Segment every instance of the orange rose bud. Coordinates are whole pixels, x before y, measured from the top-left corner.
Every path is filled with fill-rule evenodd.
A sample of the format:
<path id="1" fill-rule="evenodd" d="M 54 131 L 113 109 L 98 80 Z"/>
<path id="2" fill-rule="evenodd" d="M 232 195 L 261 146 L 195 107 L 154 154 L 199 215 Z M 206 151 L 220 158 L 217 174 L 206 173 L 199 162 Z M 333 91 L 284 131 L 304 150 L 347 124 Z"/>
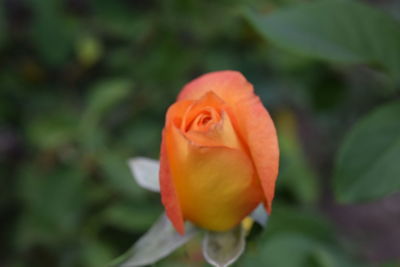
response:
<path id="1" fill-rule="evenodd" d="M 266 210 L 270 213 L 279 163 L 279 150 L 275 127 L 268 113 L 258 97 L 254 94 L 253 87 L 240 72 L 232 71 L 220 71 L 203 75 L 189 83 L 181 91 L 176 102 L 168 110 L 162 138 L 160 162 L 160 183 L 162 200 L 169 218 L 179 233 L 184 234 L 184 221 L 187 220 L 202 228 L 214 231 L 226 231 L 236 226 L 260 204 L 264 203 Z"/>

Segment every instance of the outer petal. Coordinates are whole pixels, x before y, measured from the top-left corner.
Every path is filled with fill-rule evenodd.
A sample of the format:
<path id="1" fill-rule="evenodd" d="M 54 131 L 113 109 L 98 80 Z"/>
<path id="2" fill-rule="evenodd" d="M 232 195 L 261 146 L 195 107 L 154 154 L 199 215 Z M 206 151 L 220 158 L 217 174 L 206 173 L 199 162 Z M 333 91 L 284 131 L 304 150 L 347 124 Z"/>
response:
<path id="1" fill-rule="evenodd" d="M 262 200 L 262 190 L 256 177 L 252 163 L 247 154 L 239 150 L 223 147 L 211 147 L 197 146 L 186 139 L 179 131 L 176 127 L 172 126 L 166 129 L 166 140 L 168 155 L 170 159 L 171 169 L 172 175 L 180 201 L 182 207 L 184 218 L 189 220 L 203 228 L 216 231 L 225 231 L 231 229 L 236 225 L 256 207 Z"/>
<path id="2" fill-rule="evenodd" d="M 165 136 L 164 138 L 165 133 L 163 131 L 163 140 L 161 145 L 160 166 L 160 190 L 163 204 L 165 208 L 168 217 L 178 232 L 182 235 L 185 233 L 183 217 L 177 193 L 171 175 L 170 165 L 166 151 Z"/>
<path id="3" fill-rule="evenodd" d="M 258 97 L 253 96 L 243 100 L 239 103 L 233 109 L 235 113 L 240 130 L 241 135 L 248 147 L 259 177 L 264 192 L 266 209 L 270 214 L 275 188 L 275 183 L 278 175 L 279 159 L 279 150 L 278 141 L 275 128 L 272 119 Z"/>
<path id="4" fill-rule="evenodd" d="M 171 174 L 171 165 L 170 161 L 168 157 L 166 143 L 167 141 L 165 129 L 163 132 L 162 139 L 160 157 L 160 171 L 159 175 L 160 183 L 160 190 L 163 204 L 165 208 L 168 217 L 178 232 L 183 235 L 185 231 L 184 226 L 184 222 L 181 207 L 174 183 Z M 191 101 L 182 101 L 177 103 L 170 107 L 167 113 L 166 120 L 166 125 L 173 125 L 175 116 L 184 113 L 185 111 L 192 103 Z M 181 122 L 177 122 L 178 124 Z"/>
<path id="5" fill-rule="evenodd" d="M 182 90 L 178 96 L 178 100 L 195 99 L 200 99 L 203 95 L 209 91 L 212 91 L 216 94 L 228 104 L 231 105 L 235 104 L 243 98 L 249 96 L 253 94 L 253 87 L 245 78 L 241 73 L 236 71 L 227 70 L 225 71 L 220 71 L 208 73 L 203 75 L 187 84 Z"/>

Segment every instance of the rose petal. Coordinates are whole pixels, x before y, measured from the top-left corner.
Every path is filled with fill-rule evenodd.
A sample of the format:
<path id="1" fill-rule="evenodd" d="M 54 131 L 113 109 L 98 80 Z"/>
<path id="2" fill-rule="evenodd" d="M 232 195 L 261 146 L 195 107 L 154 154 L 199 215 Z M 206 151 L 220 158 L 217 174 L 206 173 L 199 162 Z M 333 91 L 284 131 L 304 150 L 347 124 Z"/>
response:
<path id="1" fill-rule="evenodd" d="M 183 122 L 180 128 L 184 133 L 188 127 L 187 127 L 196 117 L 200 112 L 206 108 L 212 108 L 215 110 L 219 110 L 225 106 L 226 106 L 225 102 L 213 92 L 209 91 L 209 92 L 205 93 L 201 98 L 196 101 L 191 101 L 192 104 L 190 106 L 185 112 L 184 114 L 178 114 L 177 112 L 178 108 L 174 108 L 174 111 L 170 111 L 173 112 L 178 116 L 182 116 L 183 120 Z M 181 102 L 177 102 L 179 103 L 173 104 L 176 105 Z M 185 100 L 183 101 L 187 101 L 189 100 Z"/>
<path id="2" fill-rule="evenodd" d="M 236 71 L 227 70 L 225 71 L 220 71 L 208 73 L 203 75 L 184 86 L 178 97 L 178 100 L 192 100 L 199 99 L 209 91 L 212 91 L 228 104 L 233 105 L 242 99 L 253 94 L 253 87 L 245 78 L 241 73 Z"/>
<path id="3" fill-rule="evenodd" d="M 279 159 L 279 150 L 276 132 L 273 122 L 271 118 L 258 97 L 253 96 L 239 102 L 233 109 L 235 113 L 241 134 L 249 148 L 251 156 L 255 165 L 265 196 L 265 205 L 268 212 L 270 213 L 275 189 L 275 183 L 278 175 Z"/>
<path id="4" fill-rule="evenodd" d="M 204 228 L 217 231 L 225 231 L 235 226 L 262 201 L 262 190 L 255 175 L 255 171 L 251 162 L 246 153 L 239 150 L 226 147 L 209 147 L 199 146 L 192 143 L 183 136 L 176 127 L 170 127 L 166 129 L 166 143 L 174 184 L 179 197 L 181 207 L 185 218 Z"/>
<path id="5" fill-rule="evenodd" d="M 159 174 L 162 202 L 165 208 L 167 216 L 180 234 L 184 234 L 185 230 L 182 212 L 175 186 L 172 179 L 171 175 L 170 164 L 166 150 L 166 139 L 165 128 L 163 131 L 162 138 L 160 156 L 160 174 Z M 166 119 L 166 124 L 179 125 L 183 122 L 174 120 L 182 120 L 179 119 L 192 104 L 193 101 L 181 101 L 176 103 L 169 108 L 167 112 Z"/>
<path id="6" fill-rule="evenodd" d="M 242 146 L 236 133 L 232 122 L 228 113 L 228 108 L 224 102 L 213 92 L 210 91 L 201 98 L 193 103 L 187 115 L 186 113 L 187 120 L 193 119 L 193 114 L 197 114 L 199 111 L 205 107 L 211 107 L 215 106 L 216 109 L 219 109 L 219 116 L 220 121 L 216 123 L 206 131 L 195 131 L 191 130 L 185 133 L 185 135 L 190 141 L 202 146 L 224 146 L 232 148 L 238 148 L 242 149 Z M 183 132 L 182 127 L 180 127 Z"/>
<path id="7" fill-rule="evenodd" d="M 165 208 L 167 216 L 171 221 L 177 231 L 182 235 L 185 233 L 185 229 L 181 206 L 178 197 L 176 189 L 171 176 L 170 162 L 166 150 L 165 131 L 164 129 L 161 147 L 160 160 L 160 186 L 161 192 L 162 202 Z"/>
<path id="8" fill-rule="evenodd" d="M 186 85 L 178 96 L 178 100 L 191 100 L 200 98 L 209 91 L 212 91 L 231 106 L 229 114 L 235 129 L 238 129 L 240 138 L 248 147 L 250 155 L 255 165 L 265 196 L 265 208 L 270 212 L 274 194 L 275 184 L 278 172 L 279 158 L 279 151 L 277 137 L 274 125 L 267 111 L 259 99 L 253 92 L 253 87 L 245 78 L 242 74 L 236 71 L 219 71 L 203 75 L 196 79 Z"/>

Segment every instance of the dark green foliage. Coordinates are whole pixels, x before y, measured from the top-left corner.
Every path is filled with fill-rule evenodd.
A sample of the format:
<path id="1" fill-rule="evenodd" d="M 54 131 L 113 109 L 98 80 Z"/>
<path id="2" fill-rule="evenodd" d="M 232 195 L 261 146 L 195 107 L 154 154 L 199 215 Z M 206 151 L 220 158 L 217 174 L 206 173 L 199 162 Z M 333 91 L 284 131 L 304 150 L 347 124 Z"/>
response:
<path id="1" fill-rule="evenodd" d="M 301 5 L 281 10 L 266 16 L 248 12 L 246 16 L 256 29 L 273 42 L 291 51 L 335 62 L 346 63 L 365 63 L 374 64 L 384 67 L 397 77 L 400 75 L 400 33 L 400 23 L 383 12 L 353 1 L 339 0 L 325 0 Z"/>
<path id="2" fill-rule="evenodd" d="M 359 122 L 358 122 L 347 136 L 345 141 L 338 156 L 335 181 L 335 191 L 338 199 L 343 202 L 351 202 L 371 200 L 382 197 L 400 190 L 400 164 L 398 164 L 400 157 L 400 101 L 387 104 L 374 111 Z"/>

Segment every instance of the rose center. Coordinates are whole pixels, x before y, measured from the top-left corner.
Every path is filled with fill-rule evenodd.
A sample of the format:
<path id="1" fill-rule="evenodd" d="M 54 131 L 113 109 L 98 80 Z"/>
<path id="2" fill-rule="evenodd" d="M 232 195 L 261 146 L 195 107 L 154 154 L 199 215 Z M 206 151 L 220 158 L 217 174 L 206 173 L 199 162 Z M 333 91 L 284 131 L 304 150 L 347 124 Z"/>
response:
<path id="1" fill-rule="evenodd" d="M 194 118 L 187 124 L 185 128 L 185 132 L 194 131 L 206 131 L 210 129 L 210 127 L 211 127 L 220 121 L 221 117 L 217 110 L 215 108 L 211 107 L 205 107 L 195 114 L 192 118 Z"/>

